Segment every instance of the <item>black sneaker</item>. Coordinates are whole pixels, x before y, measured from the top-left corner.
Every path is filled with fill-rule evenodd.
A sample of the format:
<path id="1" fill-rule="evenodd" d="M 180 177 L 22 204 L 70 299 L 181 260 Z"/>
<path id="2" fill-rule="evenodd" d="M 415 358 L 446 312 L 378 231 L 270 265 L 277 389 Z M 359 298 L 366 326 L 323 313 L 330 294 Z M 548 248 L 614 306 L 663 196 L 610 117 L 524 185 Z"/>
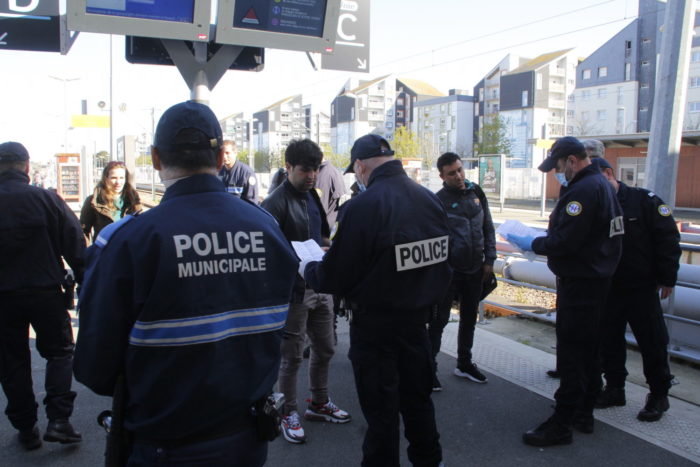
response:
<path id="1" fill-rule="evenodd" d="M 465 365 L 459 365 L 455 368 L 454 373 L 457 376 L 463 378 L 468 379 L 474 382 L 482 384 L 487 382 L 486 376 L 482 374 L 474 363 L 470 363 Z"/>
<path id="2" fill-rule="evenodd" d="M 20 430 L 18 435 L 19 443 L 23 446 L 25 450 L 34 450 L 40 448 L 42 444 L 38 427 L 34 426 L 30 429 Z"/>
<path id="3" fill-rule="evenodd" d="M 572 427 L 581 433 L 590 434 L 594 433 L 594 418 L 592 414 L 586 414 L 582 412 L 577 412 L 574 416 L 572 423 Z"/>
<path id="4" fill-rule="evenodd" d="M 571 444 L 573 440 L 571 429 L 557 421 L 554 415 L 536 428 L 523 434 L 523 440 L 526 444 L 539 447 L 543 447 L 557 445 Z"/>
<path id="5" fill-rule="evenodd" d="M 658 421 L 662 417 L 664 412 L 670 408 L 668 398 L 665 394 L 661 396 L 648 393 L 645 406 L 637 415 L 638 420 L 650 422 Z"/>
<path id="6" fill-rule="evenodd" d="M 59 419 L 57 420 L 50 420 L 48 424 L 47 429 L 43 437 L 44 441 L 51 442 L 58 442 L 62 444 L 68 444 L 81 442 L 82 438 L 81 434 L 75 430 L 67 419 Z"/>
<path id="7" fill-rule="evenodd" d="M 625 406 L 626 404 L 625 392 L 624 388 L 619 388 L 606 386 L 602 392 L 598 396 L 595 402 L 595 408 L 607 408 L 615 406 Z"/>
<path id="8" fill-rule="evenodd" d="M 436 374 L 433 375 L 432 390 L 434 392 L 439 392 L 443 390 L 443 388 Z"/>

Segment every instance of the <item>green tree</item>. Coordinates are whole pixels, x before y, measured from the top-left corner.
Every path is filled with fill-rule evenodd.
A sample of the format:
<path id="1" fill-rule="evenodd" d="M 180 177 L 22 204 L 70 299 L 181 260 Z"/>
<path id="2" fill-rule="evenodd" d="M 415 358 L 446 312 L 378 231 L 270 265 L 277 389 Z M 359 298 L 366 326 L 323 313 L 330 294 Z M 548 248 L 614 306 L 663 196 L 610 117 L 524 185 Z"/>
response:
<path id="1" fill-rule="evenodd" d="M 136 166 L 139 167 L 148 167 L 152 165 L 151 155 L 149 154 L 143 153 L 145 154 L 142 154 L 136 158 Z"/>
<path id="2" fill-rule="evenodd" d="M 408 158 L 417 158 L 420 154 L 420 144 L 416 135 L 409 129 L 404 126 L 400 126 L 394 131 L 393 148 L 397 158 L 403 159 Z"/>
<path id="3" fill-rule="evenodd" d="M 268 151 L 261 151 L 259 150 L 254 152 L 254 168 L 255 172 L 270 172 L 270 156 Z"/>
<path id="4" fill-rule="evenodd" d="M 349 165 L 350 160 L 350 156 L 348 153 L 342 154 L 335 153 L 330 145 L 326 143 L 320 144 L 324 155 L 324 160 L 329 160 L 334 166 L 342 171 Z"/>
<path id="5" fill-rule="evenodd" d="M 109 154 L 108 152 L 103 150 L 98 152 L 94 155 L 94 166 L 101 169 L 102 168 L 106 166 L 110 159 Z"/>
<path id="6" fill-rule="evenodd" d="M 498 113 L 496 115 L 485 119 L 483 127 L 479 131 L 479 139 L 475 146 L 475 150 L 476 154 L 504 154 L 507 156 L 511 156 L 511 142 L 507 135 L 507 123 Z"/>

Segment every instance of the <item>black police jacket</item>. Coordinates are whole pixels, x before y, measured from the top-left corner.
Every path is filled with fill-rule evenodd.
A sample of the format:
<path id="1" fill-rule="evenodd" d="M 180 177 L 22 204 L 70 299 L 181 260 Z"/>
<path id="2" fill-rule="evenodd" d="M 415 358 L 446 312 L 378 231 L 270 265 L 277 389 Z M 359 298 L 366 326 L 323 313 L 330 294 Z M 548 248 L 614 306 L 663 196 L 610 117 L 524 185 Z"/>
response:
<path id="1" fill-rule="evenodd" d="M 286 178 L 281 185 L 266 197 L 261 206 L 276 218 L 283 233 L 289 241 L 305 241 L 311 238 L 307 205 L 307 194 L 297 191 Z M 330 231 L 325 215 L 325 211 L 316 190 L 310 190 L 309 192 L 316 205 L 321 218 L 321 238 L 326 239 L 330 238 Z M 304 279 L 298 274 L 291 300 L 296 303 L 302 300 L 306 286 Z"/>
<path id="2" fill-rule="evenodd" d="M 467 182 L 466 190 L 462 190 L 450 187 L 446 185 L 436 193 L 446 210 L 451 233 L 451 242 L 450 262 L 454 270 L 461 273 L 474 273 L 480 270 L 484 264 L 493 265 L 497 256 L 496 249 L 495 231 L 487 201 L 485 196 L 479 196 L 477 190 L 482 191 L 477 185 L 471 182 Z"/>
<path id="3" fill-rule="evenodd" d="M 80 331 L 77 341 L 74 368 L 76 379 L 100 395 L 112 395 L 119 374 L 125 374 L 128 397 L 125 426 L 139 438 L 154 440 L 213 437 L 241 427 L 237 421 L 248 412 L 251 405 L 270 391 L 277 378 L 280 359 L 281 330 L 285 324 L 292 285 L 298 265 L 296 256 L 272 217 L 260 208 L 230 195 L 215 175 L 201 174 L 182 179 L 167 189 L 159 205 L 136 217 L 129 217 L 105 227 L 89 251 L 90 262 L 80 296 Z"/>
<path id="4" fill-rule="evenodd" d="M 578 172 L 570 182 L 566 190 L 561 190 L 561 196 L 554 210 L 550 215 L 547 236 L 534 239 L 532 247 L 536 254 L 547 255 L 548 265 L 555 275 L 563 277 L 592 278 L 609 278 L 613 276 L 619 262 L 624 231 L 622 212 L 613 188 L 594 165 L 589 165 Z"/>
<path id="5" fill-rule="evenodd" d="M 680 243 L 680 234 L 673 218 L 671 208 L 652 192 L 642 188 L 630 187 L 619 181 L 619 187 L 617 196 L 624 213 L 625 234 L 623 240 L 623 250 L 621 259 L 612 281 L 616 287 L 630 288 L 662 285 L 671 287 L 675 285 L 681 252 Z"/>
<path id="6" fill-rule="evenodd" d="M 0 174 L 0 292 L 9 292 L 21 290 L 58 288 L 63 281 L 66 273 L 62 259 L 65 258 L 72 270 L 77 281 L 82 282 L 84 264 L 85 240 L 77 217 L 57 194 L 44 189 L 29 185 L 29 178 L 27 174 L 18 170 L 11 169 Z"/>
<path id="7" fill-rule="evenodd" d="M 321 262 L 310 263 L 305 269 L 305 278 L 315 291 L 342 295 L 355 307 L 376 312 L 392 312 L 406 313 L 425 309 L 440 302 L 445 294 L 451 278 L 451 268 L 448 261 L 449 249 L 449 231 L 445 210 L 436 195 L 409 178 L 398 159 L 381 164 L 371 174 L 366 191 L 359 194 L 345 204 L 339 217 L 338 228 L 332 244 Z"/>
<path id="8" fill-rule="evenodd" d="M 257 179 L 254 170 L 246 164 L 237 160 L 230 170 L 223 166 L 219 172 L 219 177 L 224 184 L 228 192 L 258 205 L 258 192 Z"/>

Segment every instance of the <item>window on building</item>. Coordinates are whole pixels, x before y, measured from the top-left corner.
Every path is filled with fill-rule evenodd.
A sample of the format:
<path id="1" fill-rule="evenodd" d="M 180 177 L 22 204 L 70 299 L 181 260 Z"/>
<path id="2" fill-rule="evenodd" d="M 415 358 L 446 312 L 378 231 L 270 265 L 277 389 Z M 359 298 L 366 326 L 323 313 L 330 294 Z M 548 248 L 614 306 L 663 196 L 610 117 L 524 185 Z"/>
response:
<path id="1" fill-rule="evenodd" d="M 648 107 L 644 106 L 641 106 L 639 110 L 641 111 L 639 112 L 646 112 L 648 111 Z"/>
<path id="2" fill-rule="evenodd" d="M 588 121 L 590 117 L 590 112 L 588 111 L 582 111 L 581 114 L 581 120 L 584 121 Z"/>
<path id="3" fill-rule="evenodd" d="M 700 87 L 700 76 L 693 76 L 695 77 L 690 77 L 689 84 L 690 87 L 692 88 L 696 88 Z"/>
<path id="4" fill-rule="evenodd" d="M 651 43 L 651 39 L 649 38 L 643 38 L 642 41 L 643 44 L 647 44 Z"/>
<path id="5" fill-rule="evenodd" d="M 402 97 L 400 97 L 396 99 L 396 105 L 399 106 L 404 106 L 404 98 Z"/>
<path id="6" fill-rule="evenodd" d="M 631 79 L 631 63 L 627 62 L 629 63 L 625 63 L 624 80 L 626 81 L 630 81 Z"/>
<path id="7" fill-rule="evenodd" d="M 478 99 L 480 102 L 484 100 L 484 89 L 482 88 L 479 89 L 479 94 Z"/>
<path id="8" fill-rule="evenodd" d="M 584 101 L 589 100 L 591 96 L 591 91 L 589 90 L 583 90 L 581 93 L 581 100 Z"/>
<path id="9" fill-rule="evenodd" d="M 647 60 L 645 60 L 641 62 L 642 66 L 649 66 L 650 64 L 651 63 Z"/>
<path id="10" fill-rule="evenodd" d="M 605 66 L 603 66 L 598 68 L 598 77 L 606 77 L 608 73 L 607 67 Z"/>
<path id="11" fill-rule="evenodd" d="M 499 105 L 497 104 L 493 104 L 492 109 L 494 114 L 495 113 L 499 111 Z"/>
<path id="12" fill-rule="evenodd" d="M 521 96 L 521 106 L 523 107 L 527 107 L 528 105 L 528 92 L 527 90 L 523 90 Z"/>
<path id="13" fill-rule="evenodd" d="M 691 54 L 691 62 L 694 63 L 699 63 L 700 61 L 700 51 L 693 51 Z"/>
<path id="14" fill-rule="evenodd" d="M 542 88 L 542 73 L 537 73 L 536 76 L 536 89 L 541 90 Z"/>
<path id="15" fill-rule="evenodd" d="M 598 110 L 597 113 L 597 119 L 598 121 L 602 121 L 606 120 L 607 116 L 607 111 L 605 110 Z"/>
<path id="16" fill-rule="evenodd" d="M 584 69 L 582 72 L 582 79 L 586 80 L 591 78 L 591 70 L 589 69 Z"/>
<path id="17" fill-rule="evenodd" d="M 688 111 L 692 113 L 695 113 L 700 112 L 700 101 L 694 101 L 688 103 Z"/>
<path id="18" fill-rule="evenodd" d="M 573 110 L 567 110 L 567 118 L 574 118 L 575 116 L 575 111 Z"/>
<path id="19" fill-rule="evenodd" d="M 607 89 L 605 88 L 599 88 L 598 91 L 598 99 L 605 99 L 607 96 Z"/>
<path id="20" fill-rule="evenodd" d="M 643 89 L 647 89 L 649 88 L 649 84 L 647 83 L 641 83 L 640 88 Z"/>
<path id="21" fill-rule="evenodd" d="M 624 93 L 623 88 L 622 86 L 618 86 L 617 89 L 617 103 L 618 105 L 622 105 L 624 101 Z"/>
<path id="22" fill-rule="evenodd" d="M 568 95 L 568 101 L 573 103 L 574 101 L 575 103 L 575 94 L 571 93 L 573 94 Z"/>
<path id="23" fill-rule="evenodd" d="M 403 118 L 404 116 L 404 111 L 402 110 L 398 110 L 397 108 L 396 114 L 396 118 Z"/>
<path id="24" fill-rule="evenodd" d="M 477 104 L 475 105 L 474 106 L 474 116 L 478 116 L 479 114 L 479 105 Z"/>

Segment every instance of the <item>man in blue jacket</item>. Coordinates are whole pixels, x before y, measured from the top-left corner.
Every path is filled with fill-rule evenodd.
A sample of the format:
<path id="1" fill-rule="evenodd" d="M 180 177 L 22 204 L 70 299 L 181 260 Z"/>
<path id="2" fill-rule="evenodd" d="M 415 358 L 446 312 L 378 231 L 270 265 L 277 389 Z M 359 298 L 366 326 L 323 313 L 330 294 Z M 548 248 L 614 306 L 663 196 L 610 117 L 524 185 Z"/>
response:
<path id="1" fill-rule="evenodd" d="M 190 101 L 171 106 L 158 122 L 152 150 L 153 166 L 159 172 L 167 191 L 158 206 L 138 216 L 129 217 L 102 230 L 89 254 L 89 263 L 80 300 L 80 332 L 76 349 L 75 377 L 99 395 L 113 395 L 117 379 L 123 374 L 128 395 L 124 425 L 134 439 L 129 462 L 135 465 L 182 464 L 196 458 L 201 465 L 263 466 L 267 455 L 267 442 L 258 437 L 251 407 L 269 394 L 279 372 L 280 342 L 298 262 L 295 255 L 273 218 L 260 208 L 229 195 L 216 175 L 223 158 L 221 129 L 214 113 L 206 106 Z"/>

